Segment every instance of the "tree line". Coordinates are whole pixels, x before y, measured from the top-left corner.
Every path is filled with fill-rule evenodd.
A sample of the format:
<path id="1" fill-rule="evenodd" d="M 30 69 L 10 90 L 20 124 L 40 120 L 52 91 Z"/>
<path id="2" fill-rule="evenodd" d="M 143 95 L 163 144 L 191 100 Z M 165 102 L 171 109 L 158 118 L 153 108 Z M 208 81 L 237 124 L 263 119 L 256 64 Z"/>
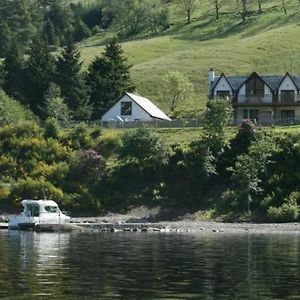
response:
<path id="1" fill-rule="evenodd" d="M 82 63 L 79 51 L 71 41 L 56 58 L 51 54 L 47 45 L 42 39 L 34 39 L 27 58 L 17 44 L 13 44 L 0 69 L 1 79 L 0 85 L 8 95 L 18 100 L 23 104 L 27 106 L 37 115 L 43 119 L 53 116 L 54 113 L 57 118 L 80 120 L 87 120 L 93 118 L 99 119 L 103 113 L 113 105 L 125 92 L 134 90 L 134 86 L 131 81 L 129 72 L 130 66 L 123 54 L 123 51 L 115 39 L 108 43 L 102 55 L 94 59 L 88 68 L 87 72 L 82 72 L 81 67 Z"/>
<path id="2" fill-rule="evenodd" d="M 75 5 L 65 5 L 64 1 L 58 0 L 3 0 L 0 4 L 0 57 L 7 55 L 12 44 L 16 44 L 24 50 L 28 50 L 30 46 L 32 39 L 37 36 L 50 46 L 63 46 L 70 40 L 77 42 L 91 35 L 89 27 L 83 21 L 81 17 L 79 8 Z"/>
<path id="3" fill-rule="evenodd" d="M 113 1 L 107 0 L 91 1 L 86 4 L 76 3 L 67 3 L 63 0 L 2 0 L 0 4 L 0 57 L 6 56 L 12 44 L 16 44 L 25 51 L 29 51 L 32 40 L 37 37 L 43 40 L 47 45 L 53 49 L 60 46 L 65 46 L 69 41 L 78 42 L 102 31 L 112 30 L 122 37 L 126 37 L 142 33 L 154 33 L 168 29 L 174 23 L 174 10 L 176 6 L 177 18 L 184 20 L 188 23 L 192 21 L 195 11 L 203 6 L 203 2 L 199 0 L 118 0 Z M 211 9 L 215 11 L 215 18 L 219 19 L 223 13 L 232 12 L 239 15 L 243 21 L 254 12 L 263 13 L 267 3 L 267 0 L 206 0 Z M 286 15 L 290 9 L 300 8 L 300 0 L 278 0 L 278 6 Z"/>

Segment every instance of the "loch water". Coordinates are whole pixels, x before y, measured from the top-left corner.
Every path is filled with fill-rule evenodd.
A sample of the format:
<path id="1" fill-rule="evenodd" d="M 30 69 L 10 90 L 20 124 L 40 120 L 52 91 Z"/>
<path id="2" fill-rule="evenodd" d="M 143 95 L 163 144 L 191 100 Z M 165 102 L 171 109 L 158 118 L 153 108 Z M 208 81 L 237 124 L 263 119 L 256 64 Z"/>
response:
<path id="1" fill-rule="evenodd" d="M 210 233 L 187 234 L 165 233 L 44 233 L 9 231 L 0 231 L 0 299 L 7 299 L 300 299 L 300 235 L 270 235 Z"/>

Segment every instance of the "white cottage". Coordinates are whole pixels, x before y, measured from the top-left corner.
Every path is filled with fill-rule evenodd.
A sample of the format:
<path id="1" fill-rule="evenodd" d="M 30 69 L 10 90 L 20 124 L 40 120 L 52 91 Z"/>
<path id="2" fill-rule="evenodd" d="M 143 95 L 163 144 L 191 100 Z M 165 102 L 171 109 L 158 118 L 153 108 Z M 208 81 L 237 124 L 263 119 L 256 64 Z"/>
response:
<path id="1" fill-rule="evenodd" d="M 129 93 L 127 93 L 119 100 L 102 116 L 101 120 L 105 122 L 116 121 L 124 122 L 133 121 L 145 121 L 162 120 L 166 120 L 171 121 L 171 119 L 154 104 L 150 100 L 146 98 Z"/>

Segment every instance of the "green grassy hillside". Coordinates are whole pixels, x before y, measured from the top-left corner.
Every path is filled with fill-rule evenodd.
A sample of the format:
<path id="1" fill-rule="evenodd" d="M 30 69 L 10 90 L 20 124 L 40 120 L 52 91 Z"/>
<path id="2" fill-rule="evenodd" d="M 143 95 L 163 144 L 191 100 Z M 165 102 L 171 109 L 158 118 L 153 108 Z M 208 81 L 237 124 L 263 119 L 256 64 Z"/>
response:
<path id="1" fill-rule="evenodd" d="M 200 6 L 194 14 L 194 20 L 190 25 L 185 24 L 184 15 L 180 10 L 178 4 L 171 4 L 173 24 L 171 28 L 157 36 L 143 36 L 127 41 L 123 41 L 122 45 L 126 55 L 133 66 L 132 71 L 132 76 L 139 93 L 150 98 L 167 112 L 168 107 L 161 97 L 161 77 L 170 70 L 178 70 L 187 74 L 194 83 L 197 95 L 190 103 L 182 104 L 180 108 L 187 112 L 204 108 L 207 91 L 207 72 L 213 66 L 217 73 L 223 72 L 227 74 L 247 74 L 255 70 L 262 74 L 283 74 L 287 71 L 300 74 L 300 17 L 299 2 L 295 0 L 288 1 L 287 16 L 283 13 L 280 0 L 263 0 L 263 14 L 255 12 L 257 8 L 256 1 L 251 4 L 251 15 L 244 23 L 236 10 L 235 3 L 222 6 L 220 19 L 215 21 L 214 8 L 211 0 L 201 0 Z M 115 32 L 108 33 L 96 36 L 80 44 L 81 52 L 87 66 L 95 56 L 101 54 L 105 40 Z"/>

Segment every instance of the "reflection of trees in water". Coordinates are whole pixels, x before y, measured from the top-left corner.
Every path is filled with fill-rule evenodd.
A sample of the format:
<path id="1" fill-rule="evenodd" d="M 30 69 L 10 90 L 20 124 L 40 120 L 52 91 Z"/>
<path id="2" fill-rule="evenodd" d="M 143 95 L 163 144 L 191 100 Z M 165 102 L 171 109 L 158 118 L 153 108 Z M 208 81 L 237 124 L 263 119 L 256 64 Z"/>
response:
<path id="1" fill-rule="evenodd" d="M 299 259 L 300 236 L 249 235 L 201 234 L 197 235 L 126 233 L 102 234 L 49 234 L 21 233 L 20 235 L 0 236 L 0 296 L 47 294 L 58 296 L 67 295 L 71 297 L 103 298 L 117 296 L 121 299 L 150 299 L 162 297 L 169 298 L 175 295 L 178 299 L 196 295 L 203 298 L 238 299 L 271 298 L 286 298 L 300 294 Z M 4 288 L 9 292 L 3 293 Z"/>
<path id="2" fill-rule="evenodd" d="M 51 287 L 51 283 L 47 288 L 47 279 L 54 275 L 56 283 L 60 272 L 64 272 L 64 268 L 60 268 L 58 263 L 61 256 L 61 252 L 67 245 L 69 235 L 62 235 L 57 233 L 45 234 L 40 234 L 33 232 L 28 232 L 10 231 L 7 236 L 0 236 L 0 297 L 3 295 L 7 296 L 28 295 L 46 295 L 55 292 L 55 286 Z"/>
<path id="3" fill-rule="evenodd" d="M 98 251 L 88 251 L 78 262 L 80 271 L 74 278 L 76 286 L 90 278 L 86 285 L 92 287 L 89 291 L 90 295 L 119 295 L 123 298 L 143 296 L 143 299 L 163 296 L 167 297 L 173 294 L 180 295 L 196 294 L 208 297 L 221 296 L 225 298 L 252 298 L 248 296 L 267 295 L 279 297 L 284 289 L 286 295 L 292 295 L 297 293 L 299 278 L 296 271 L 283 267 L 282 261 L 296 262 L 300 239 L 296 236 L 285 237 L 281 236 L 258 236 L 246 235 L 238 236 L 214 235 L 200 236 L 135 234 L 98 235 L 93 238 L 84 241 L 85 247 L 80 242 L 80 236 L 76 236 L 70 243 L 68 258 L 68 265 L 77 262 L 79 248 L 94 249 Z M 294 288 L 286 290 L 286 272 Z M 284 252 L 278 250 L 278 243 L 285 248 Z M 276 277 L 279 281 L 273 281 L 271 277 Z M 278 277 L 279 269 L 282 274 Z M 280 258 L 275 254 L 277 250 Z M 269 250 L 273 248 L 273 253 Z"/>

